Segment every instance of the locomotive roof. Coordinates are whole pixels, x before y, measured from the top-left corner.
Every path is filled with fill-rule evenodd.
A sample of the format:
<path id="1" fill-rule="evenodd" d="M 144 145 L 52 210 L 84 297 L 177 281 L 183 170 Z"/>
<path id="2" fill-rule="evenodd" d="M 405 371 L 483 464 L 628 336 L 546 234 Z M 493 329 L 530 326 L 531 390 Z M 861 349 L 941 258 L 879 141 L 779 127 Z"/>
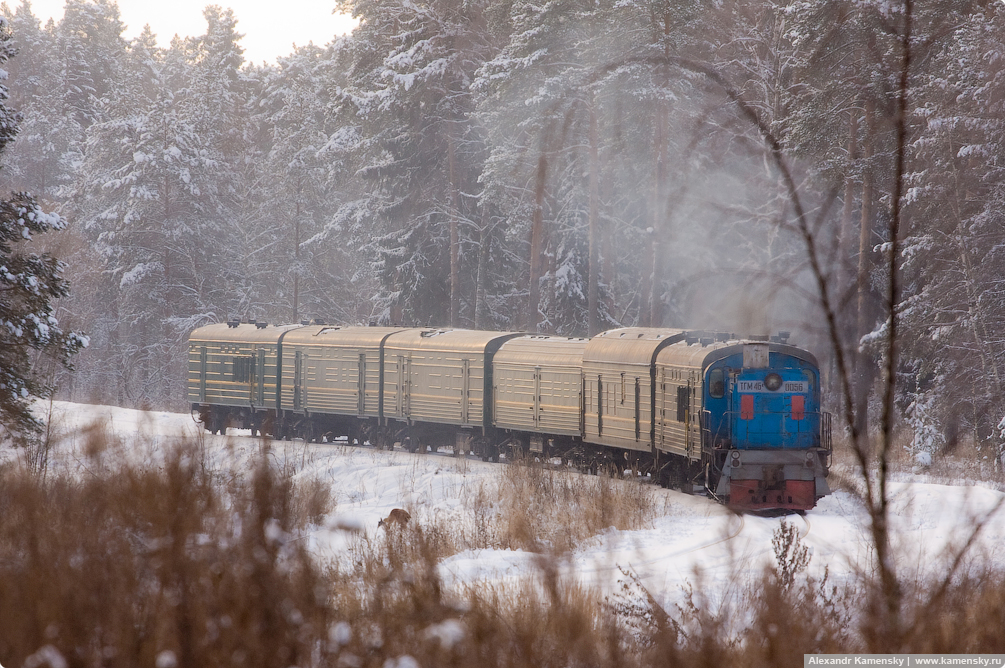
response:
<path id="1" fill-rule="evenodd" d="M 716 351 L 730 346 L 726 343 L 716 342 L 705 345 L 695 342 L 690 344 L 685 341 L 680 341 L 664 348 L 657 355 L 657 364 L 673 365 L 685 367 L 699 367 L 703 369 L 711 363 L 709 359 Z"/>
<path id="2" fill-rule="evenodd" d="M 484 353 L 488 350 L 495 350 L 503 341 L 523 335 L 518 332 L 494 332 L 477 330 L 455 329 L 415 328 L 398 331 L 388 336 L 385 345 L 386 349 L 405 350 L 430 350 L 448 352 Z"/>
<path id="3" fill-rule="evenodd" d="M 283 338 L 284 345 L 334 346 L 343 347 L 368 347 L 377 348 L 391 334 L 405 330 L 400 327 L 335 326 L 327 326 L 316 325 L 302 327 Z"/>
<path id="4" fill-rule="evenodd" d="M 787 344 L 753 340 L 734 340 L 727 342 L 716 342 L 703 346 L 698 343 L 693 343 L 689 345 L 684 342 L 676 343 L 661 350 L 657 358 L 659 363 L 686 366 L 700 366 L 703 370 L 717 361 L 736 354 L 742 354 L 744 345 L 752 344 L 767 345 L 770 353 L 784 354 L 800 359 L 818 367 L 818 362 L 813 354 L 803 349 Z"/>
<path id="5" fill-rule="evenodd" d="M 202 342 L 211 343 L 276 343 L 285 332 L 302 327 L 299 325 L 270 325 L 260 329 L 256 324 L 243 323 L 234 327 L 224 323 L 203 326 L 193 330 L 189 337 L 190 343 Z"/>
<path id="6" fill-rule="evenodd" d="M 584 353 L 584 363 L 593 362 L 623 364 L 635 364 L 650 365 L 654 361 L 656 353 L 662 348 L 684 339 L 684 330 L 676 329 L 631 327 L 605 331 L 595 336 L 587 343 Z"/>
<path id="7" fill-rule="evenodd" d="M 587 338 L 572 338 L 542 335 L 525 335 L 510 339 L 504 343 L 494 357 L 495 362 L 502 363 L 530 364 L 544 366 L 581 365 L 585 348 L 588 342 Z"/>

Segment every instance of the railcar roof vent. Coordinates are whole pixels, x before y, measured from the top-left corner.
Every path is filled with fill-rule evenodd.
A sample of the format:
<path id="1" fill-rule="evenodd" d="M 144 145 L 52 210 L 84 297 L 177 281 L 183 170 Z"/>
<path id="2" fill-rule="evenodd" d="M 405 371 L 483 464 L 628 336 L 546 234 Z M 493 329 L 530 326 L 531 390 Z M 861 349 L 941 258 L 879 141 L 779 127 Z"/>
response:
<path id="1" fill-rule="evenodd" d="M 715 341 L 714 337 L 708 336 L 704 336 L 700 338 L 700 342 L 703 348 L 710 345 Z"/>
<path id="2" fill-rule="evenodd" d="M 377 325 L 377 320 L 375 319 L 371 319 L 370 321 L 369 319 L 368 326 L 371 327 L 376 327 Z"/>
<path id="3" fill-rule="evenodd" d="M 249 318 L 247 322 L 252 325 L 257 325 L 257 320 L 254 318 Z"/>
<path id="4" fill-rule="evenodd" d="M 306 326 L 310 325 L 310 320 L 306 319 L 302 319 L 300 322 L 300 323 L 302 326 Z"/>
<path id="5" fill-rule="evenodd" d="M 699 336 L 694 332 L 686 332 L 684 336 L 685 336 L 685 341 L 686 345 L 691 345 L 699 341 Z"/>
<path id="6" fill-rule="evenodd" d="M 227 321 L 228 328 L 236 328 L 238 327 L 240 323 L 240 319 L 236 318 L 232 318 Z"/>
<path id="7" fill-rule="evenodd" d="M 325 320 L 320 318 L 317 318 L 313 319 L 312 324 L 317 325 L 323 326 L 327 324 Z"/>
<path id="8" fill-rule="evenodd" d="M 718 342 L 726 342 L 736 338 L 734 334 L 726 332 L 715 332 L 715 340 Z"/>
<path id="9" fill-rule="evenodd" d="M 256 324 L 256 328 L 259 329 L 264 329 L 268 326 L 268 322 L 257 322 Z"/>

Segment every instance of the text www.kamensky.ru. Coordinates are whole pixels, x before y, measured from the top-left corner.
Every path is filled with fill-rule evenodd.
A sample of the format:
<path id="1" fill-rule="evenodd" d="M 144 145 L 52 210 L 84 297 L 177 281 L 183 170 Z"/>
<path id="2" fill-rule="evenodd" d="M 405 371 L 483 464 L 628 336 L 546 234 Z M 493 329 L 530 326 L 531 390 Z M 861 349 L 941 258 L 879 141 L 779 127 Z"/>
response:
<path id="1" fill-rule="evenodd" d="M 1005 655 L 919 654 L 874 655 L 858 654 L 832 654 L 828 655 L 804 655 L 804 668 L 823 666 L 895 666 L 899 668 L 906 668 L 914 666 L 976 666 L 982 668 L 996 668 L 1005 665 Z"/>

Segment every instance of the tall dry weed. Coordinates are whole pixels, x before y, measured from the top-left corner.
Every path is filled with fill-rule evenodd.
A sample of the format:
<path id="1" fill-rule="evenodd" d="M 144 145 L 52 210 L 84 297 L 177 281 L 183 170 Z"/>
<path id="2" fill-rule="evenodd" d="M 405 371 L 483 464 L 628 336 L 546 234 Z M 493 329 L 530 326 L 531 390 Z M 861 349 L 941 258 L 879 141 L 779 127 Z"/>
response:
<path id="1" fill-rule="evenodd" d="M 63 475 L 28 476 L 11 467 L 0 471 L 0 663 L 18 666 L 44 648 L 47 657 L 61 657 L 69 665 L 135 666 L 148 665 L 209 666 L 217 665 L 286 666 L 307 663 L 313 648 L 311 641 L 327 628 L 326 582 L 301 545 L 295 540 L 289 481 L 275 473 L 263 458 L 246 481 L 225 489 L 207 473 L 190 445 L 167 454 L 162 468 L 126 465 L 75 478 Z"/>
<path id="2" fill-rule="evenodd" d="M 243 476 L 209 471 L 198 443 L 174 449 L 155 464 L 88 467 L 80 476 L 34 474 L 13 464 L 0 469 L 0 664 L 8 666 L 316 666 L 380 668 L 391 666 L 616 667 L 798 666 L 804 654 L 864 651 L 955 652 L 1001 652 L 1005 647 L 1005 575 L 974 561 L 946 582 L 918 581 L 905 594 L 911 630 L 893 648 L 868 625 L 869 574 L 842 586 L 806 574 L 810 557 L 796 531 L 780 529 L 775 538 L 776 565 L 728 601 L 711 599 L 701 580 L 677 597 L 649 589 L 626 570 L 623 591 L 603 601 L 598 593 L 564 580 L 561 554 L 609 527 L 640 528 L 662 511 L 653 489 L 631 482 L 523 466 L 502 467 L 498 486 L 483 485 L 467 497 L 465 510 L 476 518 L 464 527 L 416 511 L 408 525 L 374 533 L 356 532 L 339 558 L 324 564 L 307 552 L 301 531 L 330 511 L 332 501 L 320 479 L 301 478 L 262 455 Z M 439 576 L 445 558 L 471 547 L 508 547 L 538 550 L 537 567 L 510 586 L 478 584 L 447 588 Z M 121 443 L 103 443 L 97 430 L 87 437 L 92 456 L 106 460 Z"/>
<path id="3" fill-rule="evenodd" d="M 519 464 L 501 467 L 495 487 L 480 485 L 464 499 L 466 514 L 471 519 L 470 526 L 462 528 L 464 535 L 458 542 L 469 548 L 521 549 L 538 552 L 565 553 L 607 529 L 632 530 L 641 528 L 656 517 L 660 507 L 656 490 L 635 480 L 623 480 L 606 476 L 589 476 L 562 470 Z"/>

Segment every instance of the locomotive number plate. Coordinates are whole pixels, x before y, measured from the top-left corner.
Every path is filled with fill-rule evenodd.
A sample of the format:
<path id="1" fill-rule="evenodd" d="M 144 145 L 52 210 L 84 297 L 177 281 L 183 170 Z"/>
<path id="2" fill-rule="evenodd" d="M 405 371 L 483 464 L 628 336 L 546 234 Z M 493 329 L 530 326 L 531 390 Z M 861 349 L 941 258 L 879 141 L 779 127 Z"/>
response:
<path id="1" fill-rule="evenodd" d="M 804 393 L 808 391 L 806 381 L 784 381 L 780 389 L 773 392 L 765 387 L 763 381 L 737 381 L 738 392 L 749 393 Z"/>

